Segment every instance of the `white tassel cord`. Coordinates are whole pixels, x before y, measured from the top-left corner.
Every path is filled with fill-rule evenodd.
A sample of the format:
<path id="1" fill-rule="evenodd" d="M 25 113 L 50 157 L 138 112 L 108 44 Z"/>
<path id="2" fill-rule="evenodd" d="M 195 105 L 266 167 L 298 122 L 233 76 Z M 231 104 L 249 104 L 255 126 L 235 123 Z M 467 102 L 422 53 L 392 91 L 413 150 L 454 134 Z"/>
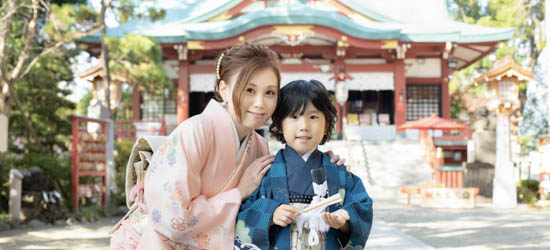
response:
<path id="1" fill-rule="evenodd" d="M 319 233 L 326 233 L 330 228 L 324 221 L 322 218 L 322 213 L 325 212 L 326 208 L 331 205 L 340 202 L 342 199 L 339 193 L 325 199 L 318 196 L 314 196 L 312 200 L 312 204 L 308 208 L 304 209 L 304 213 L 297 217 L 296 222 L 297 227 L 299 234 L 302 234 L 304 228 L 309 228 L 310 230 L 308 238 L 308 244 L 313 247 L 319 243 Z"/>

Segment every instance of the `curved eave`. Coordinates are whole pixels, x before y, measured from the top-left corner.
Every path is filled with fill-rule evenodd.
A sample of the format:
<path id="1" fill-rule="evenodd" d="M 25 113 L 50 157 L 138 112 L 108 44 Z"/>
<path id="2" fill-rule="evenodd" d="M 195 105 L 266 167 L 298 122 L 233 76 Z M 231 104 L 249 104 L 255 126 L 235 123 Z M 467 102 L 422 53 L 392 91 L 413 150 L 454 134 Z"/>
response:
<path id="1" fill-rule="evenodd" d="M 437 42 L 458 41 L 461 37 L 461 32 L 459 31 L 454 31 L 456 32 L 436 33 L 403 33 L 399 38 L 400 41 L 417 42 Z"/>
<path id="2" fill-rule="evenodd" d="M 193 40 L 218 40 L 230 38 L 259 27 L 274 25 L 315 25 L 328 27 L 339 31 L 352 37 L 369 40 L 382 40 L 389 39 L 407 42 L 441 42 L 474 43 L 504 41 L 510 39 L 514 32 L 514 28 L 493 28 L 454 22 L 433 24 L 414 23 L 410 24 L 402 24 L 393 22 L 385 23 L 366 21 L 356 21 L 334 12 L 325 11 L 308 8 L 270 8 L 249 13 L 228 21 L 220 22 L 185 23 L 183 21 L 173 20 L 167 23 L 158 23 L 136 22 L 129 26 L 125 25 L 112 29 L 108 29 L 108 35 L 114 37 L 121 37 L 128 33 L 132 33 L 152 37 L 159 43 L 182 43 Z M 100 33 L 80 39 L 79 41 L 87 43 L 100 43 Z"/>
<path id="3" fill-rule="evenodd" d="M 487 42 L 491 42 L 504 41 L 508 40 L 512 37 L 514 33 L 514 29 L 509 30 L 511 31 L 506 31 L 498 33 L 481 34 L 469 35 L 461 35 L 460 40 L 457 42 L 462 43 L 468 43 Z"/>
<path id="4" fill-rule="evenodd" d="M 278 8 L 276 9 L 268 9 L 243 15 L 233 20 L 221 23 L 214 23 L 188 24 L 185 30 L 188 35 L 187 40 L 216 40 L 223 39 L 235 36 L 249 30 L 263 26 L 272 25 L 318 25 L 332 28 L 354 37 L 373 40 L 384 39 L 394 39 L 399 38 L 400 32 L 400 27 L 393 25 L 384 25 L 373 22 L 365 22 L 360 24 L 349 19 L 339 14 L 332 12 L 309 9 L 305 8 L 301 9 L 291 9 Z"/>
<path id="5" fill-rule="evenodd" d="M 228 10 L 229 10 L 242 2 L 243 1 L 235 1 L 231 0 L 233 1 L 228 1 L 220 6 L 201 15 L 195 16 L 184 20 L 184 22 L 189 23 L 197 23 L 205 21 L 214 17 Z"/>

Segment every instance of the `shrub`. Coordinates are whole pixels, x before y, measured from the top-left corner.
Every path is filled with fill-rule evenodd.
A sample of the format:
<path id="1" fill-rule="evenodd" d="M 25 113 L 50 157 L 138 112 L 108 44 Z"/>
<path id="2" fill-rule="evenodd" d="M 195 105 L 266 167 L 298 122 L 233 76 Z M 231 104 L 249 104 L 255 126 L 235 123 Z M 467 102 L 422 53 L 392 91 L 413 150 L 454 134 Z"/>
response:
<path id="1" fill-rule="evenodd" d="M 531 204 L 536 202 L 539 197 L 538 196 L 539 185 L 539 181 L 535 180 L 522 180 L 518 183 L 517 188 L 517 201 L 523 203 L 527 203 Z"/>
<path id="2" fill-rule="evenodd" d="M 117 191 L 115 193 L 111 193 L 111 202 L 114 207 L 122 206 L 126 204 L 125 184 L 126 170 L 126 166 L 129 159 L 134 142 L 132 141 L 120 140 L 120 139 L 115 142 L 115 155 L 114 159 L 115 165 L 115 182 L 117 187 Z"/>

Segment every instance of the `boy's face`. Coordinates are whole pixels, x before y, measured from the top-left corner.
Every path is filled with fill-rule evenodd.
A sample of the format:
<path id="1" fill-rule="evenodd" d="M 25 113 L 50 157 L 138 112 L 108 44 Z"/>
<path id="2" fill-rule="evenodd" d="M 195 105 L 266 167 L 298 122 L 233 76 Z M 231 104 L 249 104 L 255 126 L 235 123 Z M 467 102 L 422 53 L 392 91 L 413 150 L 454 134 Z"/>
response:
<path id="1" fill-rule="evenodd" d="M 293 148 L 298 153 L 302 155 L 316 148 L 322 140 L 326 129 L 326 119 L 323 113 L 315 108 L 313 104 L 309 102 L 306 107 L 304 114 L 293 114 L 283 119 L 282 124 L 282 128 L 283 136 L 287 144 Z"/>

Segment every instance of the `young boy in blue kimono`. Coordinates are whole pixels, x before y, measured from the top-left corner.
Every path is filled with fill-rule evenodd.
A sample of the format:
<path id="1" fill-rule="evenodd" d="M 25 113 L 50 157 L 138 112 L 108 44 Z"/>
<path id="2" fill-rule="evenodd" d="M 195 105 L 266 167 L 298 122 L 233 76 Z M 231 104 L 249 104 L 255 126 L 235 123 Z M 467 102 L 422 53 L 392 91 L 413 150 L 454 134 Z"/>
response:
<path id="1" fill-rule="evenodd" d="M 239 249 L 363 249 L 369 236 L 372 224 L 372 201 L 359 178 L 345 169 L 332 164 L 327 156 L 316 149 L 330 138 L 336 120 L 336 110 L 332 104 L 328 92 L 322 84 L 315 80 L 308 81 L 298 80 L 290 83 L 281 89 L 279 103 L 272 117 L 273 122 L 270 128 L 272 135 L 287 146 L 277 153 L 270 169 L 264 177 L 260 186 L 250 197 L 241 204 L 237 219 L 235 246 Z M 326 207 L 322 207 L 303 214 L 302 209 L 336 194 L 341 194 L 342 202 Z"/>

